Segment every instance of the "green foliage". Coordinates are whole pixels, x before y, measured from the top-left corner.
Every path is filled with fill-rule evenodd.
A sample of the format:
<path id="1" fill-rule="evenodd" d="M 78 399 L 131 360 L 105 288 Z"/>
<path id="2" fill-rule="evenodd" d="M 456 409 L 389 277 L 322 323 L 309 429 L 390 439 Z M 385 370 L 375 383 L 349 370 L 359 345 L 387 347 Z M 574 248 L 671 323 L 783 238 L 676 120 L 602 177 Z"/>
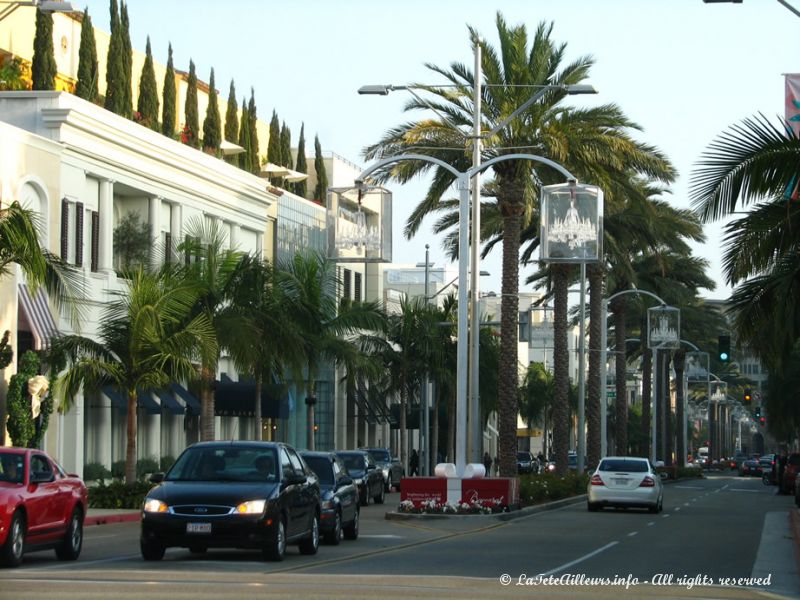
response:
<path id="1" fill-rule="evenodd" d="M 36 352 L 28 351 L 20 358 L 17 373 L 11 377 L 6 399 L 8 416 L 7 429 L 12 445 L 19 447 L 36 447 L 41 437 L 40 431 L 46 428 L 46 423 L 43 428 L 40 422 L 49 416 L 50 410 L 45 416 L 44 411 L 37 419 L 33 418 L 31 410 L 31 397 L 28 393 L 28 380 L 39 373 L 40 360 Z M 42 410 L 48 400 L 52 411 L 52 401 L 48 398 L 41 405 Z"/>
<path id="2" fill-rule="evenodd" d="M 130 37 L 130 26 L 126 2 L 120 2 L 121 11 L 120 26 L 121 33 L 122 71 L 122 110 L 121 115 L 131 119 L 133 115 L 132 105 L 133 107 L 132 88 L 132 45 Z"/>
<path id="3" fill-rule="evenodd" d="M 83 478 L 86 481 L 98 481 L 102 482 L 107 479 L 111 478 L 112 472 L 101 463 L 93 462 L 84 465 Z M 124 462 L 123 464 L 123 472 L 124 470 Z"/>
<path id="4" fill-rule="evenodd" d="M 99 67 L 93 26 L 87 7 L 84 12 L 81 27 L 81 35 L 79 51 L 79 62 L 75 94 L 79 97 L 94 103 L 99 102 Z"/>
<path id="5" fill-rule="evenodd" d="M 141 222 L 141 218 L 138 212 L 131 212 L 124 216 L 114 230 L 113 250 L 118 262 L 118 269 L 124 272 L 141 265 L 147 265 L 149 258 L 149 254 L 152 243 L 150 228 L 147 223 Z"/>
<path id="6" fill-rule="evenodd" d="M 139 96 L 137 109 L 138 113 L 138 121 L 143 125 L 155 131 L 160 131 L 158 120 L 159 110 L 159 105 L 157 93 L 157 86 L 155 76 L 150 40 L 148 35 L 146 46 L 146 56 L 140 79 Z"/>
<path id="7" fill-rule="evenodd" d="M 136 463 L 136 472 L 137 478 L 141 479 L 144 475 L 159 472 L 160 468 L 160 462 L 154 458 L 141 458 Z"/>
<path id="8" fill-rule="evenodd" d="M 324 205 L 326 203 L 328 183 L 328 178 L 322 154 L 321 146 L 317 135 L 315 137 L 315 159 L 314 164 L 317 180 L 317 182 L 312 197 L 312 199 Z"/>
<path id="9" fill-rule="evenodd" d="M 257 129 L 256 125 L 257 121 L 257 110 L 254 95 L 254 89 L 251 87 L 251 96 L 248 105 L 249 129 L 249 146 L 248 150 L 251 156 L 250 172 L 257 175 L 260 171 L 261 163 L 259 152 L 259 145 Z"/>
<path id="10" fill-rule="evenodd" d="M 215 154 L 219 151 L 221 140 L 221 125 L 217 94 L 215 83 L 214 69 L 212 68 L 210 74 L 208 100 L 207 110 L 203 126 L 203 147 L 205 151 L 210 153 Z"/>
<path id="11" fill-rule="evenodd" d="M 291 157 L 291 133 L 289 128 L 284 121 L 280 133 L 281 158 L 283 162 L 280 164 L 291 169 L 293 167 Z"/>
<path id="12" fill-rule="evenodd" d="M 148 482 L 135 482 L 129 485 L 122 482 L 115 481 L 106 485 L 102 482 L 95 486 L 89 487 L 89 507 L 94 508 L 119 509 L 141 509 L 145 497 L 153 486 Z"/>
<path id="13" fill-rule="evenodd" d="M 18 57 L 7 57 L 0 66 L 0 91 L 16 91 L 27 90 L 29 86 L 25 76 L 22 60 Z"/>
<path id="14" fill-rule="evenodd" d="M 124 50 L 117 0 L 110 0 L 110 20 L 111 34 L 107 56 L 105 108 L 119 115 L 123 115 L 125 96 L 124 92 L 125 72 L 124 59 L 123 55 Z"/>
<path id="15" fill-rule="evenodd" d="M 296 164 L 294 170 L 301 173 L 307 173 L 308 170 L 305 151 L 304 122 L 301 126 L 301 130 L 298 145 Z M 305 198 L 307 194 L 307 182 L 305 179 L 294 183 L 293 190 L 294 193 L 299 196 Z"/>
<path id="16" fill-rule="evenodd" d="M 197 80 L 194 62 L 190 60 L 190 65 L 184 112 L 185 118 L 185 122 L 181 139 L 181 142 L 195 148 L 200 148 L 199 131 L 198 100 L 197 95 Z"/>
<path id="17" fill-rule="evenodd" d="M 234 80 L 232 79 L 230 85 L 226 111 L 224 131 L 224 139 L 234 144 L 238 144 L 239 138 L 239 121 L 237 112 L 238 110 Z M 225 157 L 226 162 L 233 164 L 238 164 L 238 158 L 235 154 Z"/>
<path id="18" fill-rule="evenodd" d="M 577 475 L 573 470 L 562 477 L 552 473 L 548 473 L 520 476 L 520 501 L 523 506 L 532 505 L 586 493 L 589 479 L 589 474 Z"/>
<path id="19" fill-rule="evenodd" d="M 164 135 L 172 138 L 176 132 L 176 91 L 175 74 L 173 62 L 173 51 L 170 42 L 168 52 L 168 58 L 163 86 L 162 99 L 162 116 L 161 131 Z"/>
<path id="20" fill-rule="evenodd" d="M 53 22 L 51 13 L 42 11 L 37 8 L 36 15 L 36 22 L 32 63 L 32 90 L 54 90 L 57 71 L 54 52 L 53 39 Z"/>
<path id="21" fill-rule="evenodd" d="M 174 463 L 176 459 L 170 455 L 165 455 L 160 458 L 159 468 L 161 472 L 166 472 Z"/>
<path id="22" fill-rule="evenodd" d="M 125 460 L 123 460 L 112 462 L 111 471 L 112 477 L 116 479 L 120 479 L 124 478 L 125 474 L 125 467 L 126 463 Z"/>
<path id="23" fill-rule="evenodd" d="M 281 165 L 283 160 L 282 153 L 282 149 L 280 137 L 280 126 L 278 117 L 276 111 L 274 110 L 271 118 L 269 130 L 269 138 L 267 152 L 267 161 L 277 165 Z"/>
<path id="24" fill-rule="evenodd" d="M 0 370 L 4 369 L 10 364 L 13 359 L 13 349 L 9 343 L 10 331 L 6 330 L 4 333 L 2 339 L 0 339 Z"/>
<path id="25" fill-rule="evenodd" d="M 241 169 L 250 172 L 252 155 L 250 148 L 251 139 L 250 134 L 250 119 L 245 100 L 243 99 L 242 104 L 238 146 L 244 147 L 244 151 L 238 155 L 238 164 Z"/>

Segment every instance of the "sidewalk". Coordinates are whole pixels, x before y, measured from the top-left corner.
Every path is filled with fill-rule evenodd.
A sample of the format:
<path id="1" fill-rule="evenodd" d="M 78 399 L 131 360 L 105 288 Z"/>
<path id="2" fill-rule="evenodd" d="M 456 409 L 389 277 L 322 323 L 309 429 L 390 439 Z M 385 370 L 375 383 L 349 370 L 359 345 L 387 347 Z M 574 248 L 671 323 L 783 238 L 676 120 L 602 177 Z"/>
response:
<path id="1" fill-rule="evenodd" d="M 90 507 L 84 520 L 84 526 L 110 524 L 115 523 L 140 521 L 140 511 L 132 509 L 99 509 Z"/>

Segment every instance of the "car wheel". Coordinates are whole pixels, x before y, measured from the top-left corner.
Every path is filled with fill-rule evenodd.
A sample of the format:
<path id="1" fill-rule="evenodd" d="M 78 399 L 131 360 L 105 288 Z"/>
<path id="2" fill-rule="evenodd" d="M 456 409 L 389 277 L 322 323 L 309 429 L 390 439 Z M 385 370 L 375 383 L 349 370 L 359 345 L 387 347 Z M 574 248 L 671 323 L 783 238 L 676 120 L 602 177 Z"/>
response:
<path id="1" fill-rule="evenodd" d="M 285 523 L 283 518 L 279 517 L 276 521 L 272 536 L 267 545 L 263 550 L 263 555 L 266 559 L 278 562 L 283 560 L 285 556 L 286 546 Z"/>
<path id="2" fill-rule="evenodd" d="M 203 546 L 195 545 L 189 547 L 189 550 L 191 554 L 205 554 L 207 551 L 207 547 Z"/>
<path id="3" fill-rule="evenodd" d="M 345 539 L 354 540 L 358 539 L 359 529 L 359 518 L 360 512 L 357 508 L 353 519 L 349 525 L 345 526 L 343 530 Z"/>
<path id="4" fill-rule="evenodd" d="M 385 500 L 385 491 L 383 487 L 384 486 L 381 486 L 379 494 L 373 497 L 375 504 L 383 504 Z"/>
<path id="5" fill-rule="evenodd" d="M 76 507 L 71 515 L 68 527 L 65 533 L 64 539 L 60 545 L 56 547 L 56 555 L 61 560 L 76 560 L 81 553 L 83 537 L 83 519 L 82 510 Z"/>
<path id="6" fill-rule="evenodd" d="M 335 515 L 334 526 L 332 531 L 325 535 L 325 541 L 332 545 L 337 545 L 341 542 L 342 536 L 342 525 L 341 514 L 337 511 Z"/>
<path id="7" fill-rule="evenodd" d="M 6 566 L 13 567 L 17 567 L 22 563 L 24 551 L 25 537 L 25 519 L 21 513 L 17 510 L 12 517 L 5 544 L 0 549 L 0 561 Z"/>
<path id="8" fill-rule="evenodd" d="M 597 512 L 600 508 L 597 504 L 593 503 L 587 503 L 587 510 L 590 512 Z"/>
<path id="9" fill-rule="evenodd" d="M 140 548 L 143 559 L 147 561 L 160 561 L 163 557 L 165 553 L 165 548 L 164 544 L 155 539 L 146 540 L 141 538 L 140 543 Z"/>
<path id="10" fill-rule="evenodd" d="M 319 546 L 319 519 L 317 514 L 315 514 L 312 520 L 311 529 L 309 536 L 300 542 L 299 547 L 301 554 L 310 555 L 316 554 Z"/>

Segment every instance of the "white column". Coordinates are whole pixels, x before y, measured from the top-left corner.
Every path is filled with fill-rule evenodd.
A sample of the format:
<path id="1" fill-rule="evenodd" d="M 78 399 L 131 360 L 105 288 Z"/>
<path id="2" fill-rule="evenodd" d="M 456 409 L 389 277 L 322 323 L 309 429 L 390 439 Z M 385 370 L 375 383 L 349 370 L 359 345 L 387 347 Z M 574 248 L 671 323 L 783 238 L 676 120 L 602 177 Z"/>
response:
<path id="1" fill-rule="evenodd" d="M 104 406 L 105 402 L 98 402 L 99 406 L 96 410 L 98 415 L 97 423 L 98 431 L 98 446 L 97 455 L 94 460 L 103 464 L 106 468 L 110 469 L 112 461 L 111 443 L 112 426 L 111 405 Z"/>
<path id="2" fill-rule="evenodd" d="M 114 181 L 110 180 L 101 180 L 99 188 L 99 213 L 100 225 L 98 266 L 101 273 L 113 273 L 113 221 L 114 217 L 113 206 L 113 191 Z"/>
<path id="3" fill-rule="evenodd" d="M 151 241 L 150 252 L 150 263 L 153 268 L 158 268 L 164 260 L 161 254 L 161 197 L 154 196 L 149 199 L 149 217 Z"/>
<path id="4" fill-rule="evenodd" d="M 240 236 L 241 226 L 237 223 L 232 222 L 228 223 L 229 227 L 229 233 L 230 249 L 236 249 L 240 242 Z"/>
<path id="5" fill-rule="evenodd" d="M 171 208 L 171 216 L 170 231 L 173 249 L 183 242 L 182 227 L 182 206 L 177 203 L 172 203 Z M 173 257 L 177 261 L 178 259 L 177 255 Z"/>
<path id="6" fill-rule="evenodd" d="M 60 456 L 56 457 L 67 472 L 83 476 L 84 454 L 84 411 L 85 401 L 82 393 L 77 396 L 74 404 L 67 414 L 63 416 L 62 423 Z"/>
<path id="7" fill-rule="evenodd" d="M 263 246 L 263 242 L 264 236 L 263 232 L 256 232 L 256 251 L 258 256 L 261 257 L 268 255 L 264 250 Z"/>

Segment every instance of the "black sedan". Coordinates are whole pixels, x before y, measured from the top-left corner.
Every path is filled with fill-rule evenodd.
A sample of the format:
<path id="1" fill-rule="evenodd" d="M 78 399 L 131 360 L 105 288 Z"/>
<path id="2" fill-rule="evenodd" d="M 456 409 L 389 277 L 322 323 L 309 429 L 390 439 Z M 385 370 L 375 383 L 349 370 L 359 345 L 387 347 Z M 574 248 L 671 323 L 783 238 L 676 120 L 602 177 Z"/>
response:
<path id="1" fill-rule="evenodd" d="M 393 456 L 388 448 L 361 448 L 368 452 L 375 462 L 377 468 L 381 470 L 383 474 L 385 483 L 385 490 L 389 493 L 391 486 L 399 490 L 402 478 L 405 474 L 404 469 L 398 458 Z"/>
<path id="2" fill-rule="evenodd" d="M 283 560 L 287 544 L 298 543 L 301 554 L 316 554 L 319 543 L 319 526 L 321 511 L 320 489 L 317 477 L 291 446 L 277 443 L 236 441 L 198 443 L 186 449 L 166 474 L 153 474 L 151 482 L 159 484 L 146 495 L 142 513 L 140 547 L 144 560 L 161 560 L 167 547 L 187 547 L 192 553 L 203 553 L 209 548 L 229 547 L 261 550 L 265 558 L 278 561 Z"/>
<path id="3" fill-rule="evenodd" d="M 341 460 L 332 452 L 314 452 L 304 451 L 301 455 L 310 468 L 317 474 L 319 481 L 322 501 L 321 530 L 327 542 L 338 546 L 343 536 L 348 539 L 354 540 L 358 538 L 359 524 L 359 498 L 357 488 Z"/>
<path id="4" fill-rule="evenodd" d="M 759 463 L 759 459 L 756 455 L 751 455 L 748 459 L 743 461 L 740 465 L 738 472 L 740 476 L 761 476 L 761 467 Z"/>
<path id="5" fill-rule="evenodd" d="M 368 505 L 370 497 L 377 504 L 383 504 L 385 499 L 385 488 L 383 475 L 368 452 L 359 450 L 337 451 L 336 455 L 342 460 L 349 474 L 353 479 L 358 488 L 361 505 Z"/>

